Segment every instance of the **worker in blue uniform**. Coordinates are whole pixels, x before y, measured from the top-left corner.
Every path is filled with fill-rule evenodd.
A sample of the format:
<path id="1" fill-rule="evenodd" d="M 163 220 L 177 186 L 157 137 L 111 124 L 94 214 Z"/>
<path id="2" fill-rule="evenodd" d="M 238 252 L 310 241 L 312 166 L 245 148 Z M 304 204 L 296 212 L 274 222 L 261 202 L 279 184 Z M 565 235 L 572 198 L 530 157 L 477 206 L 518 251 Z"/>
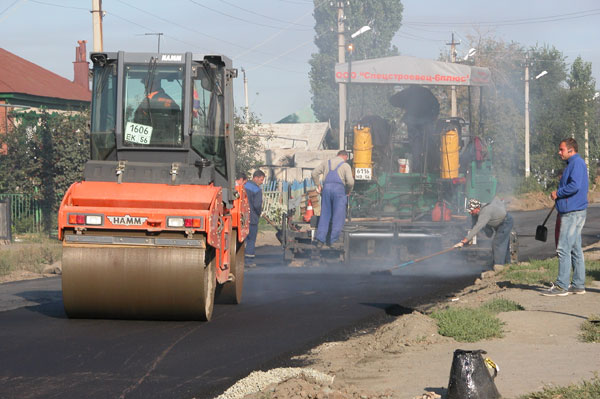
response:
<path id="1" fill-rule="evenodd" d="M 247 181 L 244 185 L 247 194 L 250 210 L 250 218 L 249 233 L 246 239 L 245 256 L 248 260 L 248 266 L 254 266 L 255 250 L 255 246 L 258 230 L 258 226 L 262 209 L 262 202 L 263 202 L 261 185 L 263 184 L 266 175 L 258 168 L 253 174 L 252 179 Z"/>
<path id="2" fill-rule="evenodd" d="M 352 190 L 354 182 L 350 165 L 346 162 L 349 156 L 348 152 L 344 150 L 340 150 L 335 158 L 325 161 L 312 171 L 312 179 L 318 186 L 318 190 L 321 191 L 321 213 L 316 234 L 316 245 L 320 247 L 327 242 L 327 238 L 331 224 L 331 229 L 328 244 L 332 244 L 338 240 L 345 223 L 347 203 L 347 197 Z M 321 176 L 325 177 L 323 184 L 321 184 Z"/>

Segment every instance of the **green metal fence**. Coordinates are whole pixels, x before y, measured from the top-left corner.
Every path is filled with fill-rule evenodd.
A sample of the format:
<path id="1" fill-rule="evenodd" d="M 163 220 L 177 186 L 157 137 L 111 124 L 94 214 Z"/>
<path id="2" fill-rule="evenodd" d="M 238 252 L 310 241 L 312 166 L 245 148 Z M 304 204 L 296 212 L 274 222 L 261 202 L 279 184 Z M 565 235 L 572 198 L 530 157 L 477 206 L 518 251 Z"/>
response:
<path id="1" fill-rule="evenodd" d="M 26 194 L 13 194 L 9 193 L 3 194 L 0 193 L 0 199 L 10 199 L 11 227 L 18 232 L 40 232 L 42 229 L 42 213 L 39 201 L 35 200 L 32 195 Z"/>

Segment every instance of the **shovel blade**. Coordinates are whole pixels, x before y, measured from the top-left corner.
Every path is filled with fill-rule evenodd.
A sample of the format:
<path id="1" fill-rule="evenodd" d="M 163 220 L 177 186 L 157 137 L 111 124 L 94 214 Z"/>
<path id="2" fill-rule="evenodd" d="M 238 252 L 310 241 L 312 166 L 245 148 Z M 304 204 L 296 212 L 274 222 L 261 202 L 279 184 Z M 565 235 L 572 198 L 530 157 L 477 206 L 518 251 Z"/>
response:
<path id="1" fill-rule="evenodd" d="M 545 242 L 547 241 L 547 237 L 548 231 L 546 227 L 542 225 L 538 225 L 536 229 L 535 240 Z"/>

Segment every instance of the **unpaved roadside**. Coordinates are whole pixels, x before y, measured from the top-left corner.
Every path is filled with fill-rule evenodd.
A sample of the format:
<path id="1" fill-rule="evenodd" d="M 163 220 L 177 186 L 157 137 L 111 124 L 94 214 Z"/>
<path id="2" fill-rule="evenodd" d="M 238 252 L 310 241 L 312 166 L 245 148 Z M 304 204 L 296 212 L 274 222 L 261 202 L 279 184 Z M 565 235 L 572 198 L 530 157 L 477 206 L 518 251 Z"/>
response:
<path id="1" fill-rule="evenodd" d="M 384 398 L 405 399 L 445 397 L 453 355 L 456 349 L 482 349 L 501 368 L 495 383 L 503 398 L 513 398 L 539 390 L 548 385 L 563 386 L 591 379 L 600 371 L 600 344 L 579 342 L 580 324 L 590 316 L 600 314 L 600 282 L 588 287 L 586 295 L 570 295 L 566 297 L 545 297 L 540 294 L 542 286 L 513 286 L 499 274 L 488 273 L 487 277 L 451 296 L 426 305 L 400 304 L 414 309 L 413 313 L 397 317 L 395 321 L 370 332 L 359 333 L 346 341 L 324 343 L 296 359 L 305 362 L 306 367 L 333 377 L 333 384 L 318 383 L 301 376 L 264 387 L 258 392 L 244 396 L 245 399 L 332 398 L 356 398 L 367 399 Z M 447 305 L 474 307 L 494 298 L 504 298 L 519 303 L 525 310 L 498 314 L 504 323 L 505 337 L 472 343 L 461 343 L 439 335 L 434 321 L 425 315 L 434 308 Z M 585 249 L 586 260 L 599 259 L 600 242 Z"/>

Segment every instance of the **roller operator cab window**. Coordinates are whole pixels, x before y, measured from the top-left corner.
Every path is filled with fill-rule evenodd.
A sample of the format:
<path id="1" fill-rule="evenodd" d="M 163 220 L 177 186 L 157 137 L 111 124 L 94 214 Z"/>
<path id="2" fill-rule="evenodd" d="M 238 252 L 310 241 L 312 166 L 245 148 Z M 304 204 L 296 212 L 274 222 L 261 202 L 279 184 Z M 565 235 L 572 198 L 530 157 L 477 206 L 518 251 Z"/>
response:
<path id="1" fill-rule="evenodd" d="M 93 72 L 93 91 L 91 121 L 91 158 L 94 160 L 106 160 L 116 148 L 115 136 L 117 92 L 116 88 L 117 84 L 116 64 L 111 63 L 102 66 L 94 65 Z"/>
<path id="2" fill-rule="evenodd" d="M 148 64 L 125 64 L 123 145 L 127 147 L 181 147 L 183 143 L 183 115 L 182 111 L 184 90 L 183 85 L 184 76 L 182 65 L 158 65 L 155 61 Z"/>
<path id="3" fill-rule="evenodd" d="M 192 127 L 192 148 L 203 158 L 211 162 L 222 176 L 227 177 L 226 158 L 226 145 L 224 128 L 223 75 L 224 69 L 210 64 L 205 63 L 192 66 L 193 87 Z"/>

